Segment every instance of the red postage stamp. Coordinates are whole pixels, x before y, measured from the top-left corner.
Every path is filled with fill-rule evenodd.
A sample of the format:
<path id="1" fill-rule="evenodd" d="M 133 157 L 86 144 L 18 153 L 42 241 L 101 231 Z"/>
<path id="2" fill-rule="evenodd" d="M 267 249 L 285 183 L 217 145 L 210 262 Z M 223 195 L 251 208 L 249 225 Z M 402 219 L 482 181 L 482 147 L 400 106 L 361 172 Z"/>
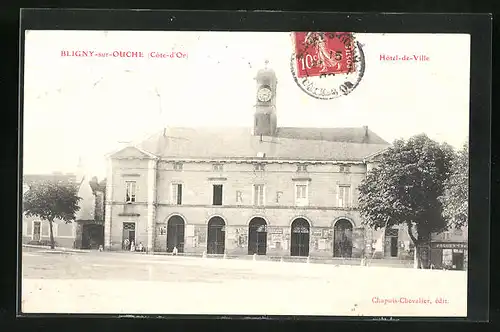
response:
<path id="1" fill-rule="evenodd" d="M 354 71 L 354 41 L 352 33 L 344 32 L 295 32 L 294 34 L 297 74 L 298 78 L 319 76 L 327 74 L 347 74 Z"/>
<path id="2" fill-rule="evenodd" d="M 359 84 L 364 74 L 365 68 L 365 59 L 361 44 L 356 41 L 353 33 L 347 32 L 292 32 L 293 52 L 291 62 L 291 69 L 293 77 L 296 83 L 305 93 L 314 98 L 326 100 L 336 98 L 350 94 Z"/>

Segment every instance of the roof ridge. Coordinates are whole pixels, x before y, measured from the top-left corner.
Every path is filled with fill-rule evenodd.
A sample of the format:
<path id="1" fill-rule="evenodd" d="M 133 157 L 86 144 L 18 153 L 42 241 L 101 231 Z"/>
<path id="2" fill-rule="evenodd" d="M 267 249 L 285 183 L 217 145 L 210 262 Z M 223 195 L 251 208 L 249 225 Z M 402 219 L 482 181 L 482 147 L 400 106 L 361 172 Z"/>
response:
<path id="1" fill-rule="evenodd" d="M 186 129 L 190 130 L 203 129 L 207 129 L 228 128 L 234 129 L 253 128 L 250 126 L 236 126 L 232 125 L 202 126 L 187 126 L 181 125 L 183 126 L 165 126 L 164 129 Z M 301 129 L 364 129 L 365 126 L 351 126 L 329 127 L 323 127 L 301 126 L 277 126 L 278 129 L 284 128 Z M 160 132 L 164 130 L 162 129 Z"/>
<path id="2" fill-rule="evenodd" d="M 212 129 L 225 128 L 238 129 L 242 129 L 253 128 L 250 126 L 239 126 L 229 125 L 226 125 L 222 126 L 166 126 L 165 129 L 186 129 L 190 130 L 203 129 Z"/>
<path id="3" fill-rule="evenodd" d="M 309 160 L 314 159 L 349 159 L 358 160 L 385 148 L 390 144 L 371 131 L 364 142 L 366 127 L 280 127 L 276 136 L 269 140 L 259 141 L 258 136 L 253 135 L 251 126 L 170 126 L 164 126 L 161 131 L 156 131 L 134 147 L 160 158 L 165 157 L 173 158 L 180 157 L 205 158 L 233 157 L 242 158 L 256 156 L 258 152 L 265 152 L 268 157 L 291 159 L 301 158 Z"/>
<path id="4" fill-rule="evenodd" d="M 361 126 L 353 126 L 345 127 L 347 126 L 337 127 L 304 127 L 286 126 L 280 126 L 277 128 L 285 128 L 304 129 L 362 129 L 365 127 Z"/>

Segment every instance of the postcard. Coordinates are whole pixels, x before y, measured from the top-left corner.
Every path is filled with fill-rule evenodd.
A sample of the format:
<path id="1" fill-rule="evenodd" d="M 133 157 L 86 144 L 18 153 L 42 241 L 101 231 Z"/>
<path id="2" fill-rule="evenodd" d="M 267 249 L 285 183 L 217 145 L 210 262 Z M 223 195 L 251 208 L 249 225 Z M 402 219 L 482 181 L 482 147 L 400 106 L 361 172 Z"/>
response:
<path id="1" fill-rule="evenodd" d="M 344 31 L 166 31 L 26 30 L 24 46 L 22 244 L 22 313 L 244 315 L 414 317 L 466 317 L 468 300 L 469 134 L 471 39 L 468 33 L 363 33 Z"/>

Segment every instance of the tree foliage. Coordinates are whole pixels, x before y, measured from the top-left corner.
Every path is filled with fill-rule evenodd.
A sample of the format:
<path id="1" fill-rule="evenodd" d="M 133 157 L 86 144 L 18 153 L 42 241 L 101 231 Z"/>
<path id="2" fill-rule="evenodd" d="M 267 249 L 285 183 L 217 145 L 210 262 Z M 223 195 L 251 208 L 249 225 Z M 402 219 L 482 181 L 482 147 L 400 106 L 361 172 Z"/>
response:
<path id="1" fill-rule="evenodd" d="M 429 241 L 431 233 L 441 231 L 447 226 L 442 214 L 442 205 L 438 197 L 443 196 L 445 183 L 449 176 L 454 153 L 453 148 L 447 144 L 440 144 L 421 134 L 413 137 L 408 140 L 398 140 L 379 157 L 378 166 L 369 172 L 359 187 L 359 208 L 365 224 L 376 229 L 402 224 L 407 226 L 409 235 L 415 245 Z"/>
<path id="2" fill-rule="evenodd" d="M 439 198 L 443 206 L 443 216 L 447 223 L 447 228 L 460 228 L 468 225 L 469 172 L 469 153 L 468 144 L 466 143 L 461 150 L 459 150 L 454 159 L 451 173 L 445 184 L 445 190 L 443 196 Z"/>
<path id="3" fill-rule="evenodd" d="M 81 198 L 77 197 L 77 189 L 73 185 L 60 183 L 48 182 L 34 183 L 24 195 L 23 200 L 23 212 L 28 217 L 34 216 L 49 221 L 50 229 L 51 248 L 54 248 L 53 229 L 52 223 L 56 219 L 64 220 L 67 224 L 75 219 L 75 213 L 81 208 L 77 205 Z"/>

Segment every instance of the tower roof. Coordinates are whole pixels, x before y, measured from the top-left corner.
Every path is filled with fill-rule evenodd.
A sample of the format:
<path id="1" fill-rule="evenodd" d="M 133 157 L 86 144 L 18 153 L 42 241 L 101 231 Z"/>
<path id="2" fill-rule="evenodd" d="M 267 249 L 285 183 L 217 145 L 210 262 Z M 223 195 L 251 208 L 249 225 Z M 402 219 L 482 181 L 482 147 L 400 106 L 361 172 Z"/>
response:
<path id="1" fill-rule="evenodd" d="M 260 69 L 257 73 L 257 77 L 268 76 L 276 76 L 275 71 L 273 69 L 269 68 L 263 68 L 265 69 Z"/>
<path id="2" fill-rule="evenodd" d="M 267 59 L 265 62 L 265 67 L 259 70 L 258 71 L 256 77 L 260 78 L 261 77 L 276 77 L 276 74 L 274 70 L 268 66 L 269 62 Z"/>

